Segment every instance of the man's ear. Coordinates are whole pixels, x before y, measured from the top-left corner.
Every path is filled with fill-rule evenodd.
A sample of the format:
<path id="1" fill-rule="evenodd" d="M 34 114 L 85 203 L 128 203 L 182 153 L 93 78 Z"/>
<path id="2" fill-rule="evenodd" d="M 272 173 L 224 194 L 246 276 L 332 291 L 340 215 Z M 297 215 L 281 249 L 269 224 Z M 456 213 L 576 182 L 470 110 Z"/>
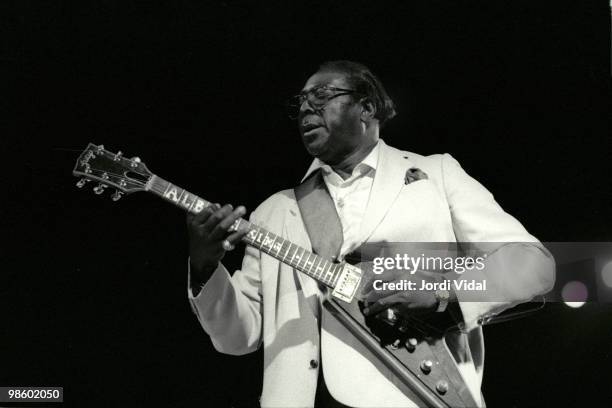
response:
<path id="1" fill-rule="evenodd" d="M 362 108 L 361 117 L 361 121 L 368 123 L 375 117 L 376 113 L 376 109 L 374 103 L 368 98 L 364 98 L 361 102 Z"/>

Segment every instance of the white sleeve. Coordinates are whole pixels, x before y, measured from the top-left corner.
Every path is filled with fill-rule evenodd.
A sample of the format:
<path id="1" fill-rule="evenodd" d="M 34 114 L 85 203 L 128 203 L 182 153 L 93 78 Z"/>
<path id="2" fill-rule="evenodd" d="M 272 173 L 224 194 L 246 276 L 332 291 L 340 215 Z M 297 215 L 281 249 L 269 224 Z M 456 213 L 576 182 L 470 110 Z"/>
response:
<path id="1" fill-rule="evenodd" d="M 487 280 L 487 291 L 479 297 L 484 301 L 474 301 L 474 295 L 458 291 L 457 296 L 467 331 L 476 327 L 488 318 L 520 303 L 531 300 L 534 296 L 548 292 L 554 284 L 555 274 L 554 260 L 542 244 L 534 237 L 513 217 L 505 212 L 497 203 L 490 192 L 466 173 L 452 156 L 445 154 L 442 158 L 442 172 L 447 199 L 451 213 L 454 231 L 458 242 L 481 243 L 487 256 L 484 269 L 466 271 L 461 277 L 467 280 L 474 279 L 478 281 Z"/>
<path id="2" fill-rule="evenodd" d="M 239 355 L 250 353 L 258 349 L 261 343 L 262 323 L 262 303 L 260 263 L 260 251 L 250 246 L 246 246 L 241 270 L 237 270 L 232 277 L 221 263 L 201 289 L 197 296 L 193 296 L 192 288 L 188 287 L 188 297 L 192 308 L 204 330 L 210 335 L 214 347 L 219 351 L 226 354 Z"/>

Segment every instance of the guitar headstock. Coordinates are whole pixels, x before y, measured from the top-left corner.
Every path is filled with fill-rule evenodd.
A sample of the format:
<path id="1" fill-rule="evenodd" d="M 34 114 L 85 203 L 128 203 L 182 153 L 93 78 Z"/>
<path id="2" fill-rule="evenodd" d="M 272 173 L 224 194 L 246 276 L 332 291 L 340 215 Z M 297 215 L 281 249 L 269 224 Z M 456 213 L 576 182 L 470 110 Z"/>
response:
<path id="1" fill-rule="evenodd" d="M 124 193 L 127 194 L 140 191 L 146 191 L 147 184 L 153 175 L 146 166 L 138 157 L 128 158 L 123 157 L 122 152 L 113 153 L 105 149 L 103 145 L 95 145 L 90 143 L 84 151 L 80 155 L 73 170 L 73 176 L 82 177 L 77 183 L 77 187 L 81 188 L 90 181 L 97 181 L 98 185 L 93 189 L 96 194 L 102 194 L 108 186 L 116 188 L 116 192 L 111 196 L 114 201 L 119 200 Z"/>

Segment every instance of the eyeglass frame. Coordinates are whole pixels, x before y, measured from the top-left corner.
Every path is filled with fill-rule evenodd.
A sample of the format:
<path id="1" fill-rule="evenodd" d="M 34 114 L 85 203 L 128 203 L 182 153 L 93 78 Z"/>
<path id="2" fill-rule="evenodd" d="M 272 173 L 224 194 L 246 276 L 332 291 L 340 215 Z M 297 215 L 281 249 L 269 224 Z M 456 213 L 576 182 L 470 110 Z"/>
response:
<path id="1" fill-rule="evenodd" d="M 307 101 L 314 110 L 319 112 L 326 108 L 330 101 L 336 97 L 353 94 L 364 95 L 364 94 L 353 89 L 340 88 L 329 85 L 319 85 L 311 88 L 311 89 L 303 91 L 289 99 L 286 104 L 288 110 L 295 109 L 297 113 L 293 115 L 288 111 L 288 115 L 290 119 L 297 119 L 299 115 L 299 111 L 304 102 Z M 314 91 L 320 90 L 322 89 L 338 93 L 329 97 L 320 105 L 315 103 L 309 99 L 309 95 L 312 95 Z"/>

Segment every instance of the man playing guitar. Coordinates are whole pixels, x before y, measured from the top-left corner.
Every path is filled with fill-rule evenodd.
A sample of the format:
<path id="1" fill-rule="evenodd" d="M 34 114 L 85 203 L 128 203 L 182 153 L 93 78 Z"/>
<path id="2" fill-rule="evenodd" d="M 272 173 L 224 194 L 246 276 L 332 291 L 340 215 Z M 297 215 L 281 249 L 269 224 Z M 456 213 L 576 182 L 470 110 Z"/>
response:
<path id="1" fill-rule="evenodd" d="M 491 316 L 549 290 L 554 282 L 553 262 L 536 238 L 530 235 L 516 219 L 504 212 L 485 188 L 466 173 L 449 154 L 424 156 L 390 147 L 380 139 L 380 128 L 395 115 L 394 105 L 379 80 L 362 64 L 346 61 L 331 61 L 323 64 L 308 80 L 291 105 L 304 146 L 314 160 L 304 180 L 322 180 L 321 213 L 327 201 L 333 203 L 316 229 L 326 231 L 321 238 L 313 238 L 316 221 L 307 221 L 299 189 L 284 190 L 271 196 L 251 214 L 249 221 L 306 248 L 315 248 L 317 240 L 330 238 L 338 247 L 328 255 L 339 261 L 366 242 L 498 242 L 487 261 L 486 280 L 499 294 L 495 302 L 466 302 L 453 290 L 409 292 L 405 291 L 378 291 L 366 284 L 360 293 L 366 318 L 391 314 L 391 320 L 433 315 L 455 308 L 460 330 L 445 340 L 475 406 L 485 405 L 480 392 L 484 356 L 481 324 Z M 233 228 L 246 211 L 242 206 L 235 207 L 212 205 L 187 219 L 190 249 L 189 299 L 200 322 L 218 351 L 235 355 L 246 354 L 264 346 L 264 376 L 261 405 L 265 407 L 343 406 L 392 407 L 423 406 L 424 402 L 397 387 L 389 374 L 381 370 L 346 338 L 351 334 L 332 329 L 322 316 L 322 302 L 327 294 L 316 281 L 252 246 L 246 247 L 242 268 L 231 275 L 221 263 L 222 257 L 247 235 L 247 229 Z M 425 270 L 415 270 L 409 276 L 427 282 L 439 282 L 438 275 Z M 406 277 L 396 271 L 385 271 L 376 278 L 386 282 L 399 282 Z M 441 381 L 436 386 L 440 396 L 446 392 Z M 421 369 L 425 376 L 431 368 L 424 365 Z M 305 186 L 305 202 L 311 191 Z"/>

